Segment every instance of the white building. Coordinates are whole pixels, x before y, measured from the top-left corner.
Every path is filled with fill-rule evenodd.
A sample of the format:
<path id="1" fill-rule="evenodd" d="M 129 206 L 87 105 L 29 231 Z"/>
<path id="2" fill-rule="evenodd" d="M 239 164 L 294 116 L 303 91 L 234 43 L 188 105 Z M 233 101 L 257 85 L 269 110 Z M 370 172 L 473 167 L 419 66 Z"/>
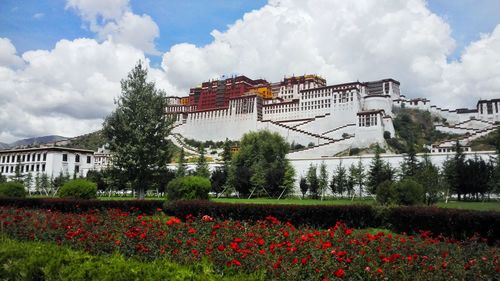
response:
<path id="1" fill-rule="evenodd" d="M 58 176 L 61 172 L 65 175 L 71 176 L 76 175 L 79 177 L 85 177 L 88 171 L 94 169 L 94 152 L 89 150 L 61 147 L 42 147 L 38 148 L 30 148 L 6 150 L 0 150 L 0 172 L 8 178 L 14 176 L 18 166 L 21 174 L 26 175 L 31 172 L 33 175 L 45 173 L 49 178 Z"/>

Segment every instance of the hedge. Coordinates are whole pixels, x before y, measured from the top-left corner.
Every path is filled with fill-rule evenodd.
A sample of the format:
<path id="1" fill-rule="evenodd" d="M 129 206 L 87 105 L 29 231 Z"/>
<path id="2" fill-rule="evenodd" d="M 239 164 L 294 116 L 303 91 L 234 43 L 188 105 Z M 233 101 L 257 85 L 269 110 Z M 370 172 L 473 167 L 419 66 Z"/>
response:
<path id="1" fill-rule="evenodd" d="M 26 197 L 26 192 L 24 187 L 22 183 L 16 182 L 11 181 L 11 182 L 0 183 L 0 197 L 15 197 L 22 198 Z"/>
<path id="2" fill-rule="evenodd" d="M 62 198 L 87 199 L 97 199 L 97 184 L 93 182 L 83 179 L 74 179 L 64 183 L 64 185 L 60 188 L 58 192 L 58 196 Z"/>
<path id="3" fill-rule="evenodd" d="M 202 262 L 190 265 L 181 265 L 162 259 L 145 262 L 115 254 L 110 256 L 94 256 L 81 251 L 76 251 L 69 248 L 55 245 L 50 243 L 30 242 L 19 242 L 3 238 L 0 241 L 0 280 L 70 280 L 74 281 L 95 280 L 107 280 L 111 281 L 130 280 L 152 281 L 157 280 L 263 280 L 260 274 L 248 275 L 237 275 L 223 276 L 215 273 L 211 265 L 207 262 Z"/>
<path id="4" fill-rule="evenodd" d="M 129 211 L 147 214 L 153 214 L 162 208 L 164 200 L 84 200 L 60 198 L 4 198 L 0 197 L 0 206 L 10 206 L 24 208 L 33 208 L 50 209 L 65 212 L 79 212 L 97 209 L 119 209 L 125 211 Z"/>
<path id="5" fill-rule="evenodd" d="M 164 200 L 84 200 L 62 199 L 32 198 L 0 198 L 0 206 L 10 206 L 24 208 L 40 208 L 51 209 L 66 212 L 79 212 L 97 209 L 111 209 L 111 208 L 148 214 L 153 214 L 162 208 L 169 215 L 185 218 L 189 214 L 196 215 L 208 215 L 223 219 L 246 220 L 259 220 L 271 215 L 283 221 L 288 221 L 296 225 L 309 225 L 321 228 L 327 228 L 333 226 L 339 220 L 345 222 L 349 227 L 362 228 L 372 227 L 381 228 L 387 228 L 400 233 L 405 232 L 410 234 L 419 233 L 419 231 L 429 231 L 436 235 L 442 234 L 448 238 L 462 239 L 469 238 L 475 234 L 487 239 L 489 243 L 500 243 L 500 212 L 490 211 L 479 211 L 425 207 L 399 207 L 387 208 L 364 205 L 335 206 L 327 205 L 279 205 L 218 203 L 207 201 L 182 201 L 168 202 L 164 204 Z"/>
<path id="6" fill-rule="evenodd" d="M 185 201 L 166 202 L 164 209 L 167 214 L 173 215 L 182 218 L 189 214 L 196 215 L 207 215 L 223 219 L 244 220 L 260 220 L 268 216 L 272 216 L 277 218 L 282 221 L 289 222 L 295 225 L 310 225 L 315 227 L 326 228 L 334 226 L 338 220 L 345 222 L 348 226 L 357 228 L 376 227 L 381 225 L 374 207 L 367 205 L 332 206 L 328 205 L 292 205 L 248 204 L 218 203 L 203 200 L 195 201 Z"/>
<path id="7" fill-rule="evenodd" d="M 422 231 L 429 231 L 436 236 L 440 234 L 450 238 L 459 239 L 469 238 L 476 234 L 487 239 L 490 244 L 500 243 L 500 212 L 490 211 L 477 211 L 428 207 L 399 207 L 387 208 L 364 205 L 336 206 L 320 205 L 276 205 L 217 203 L 204 201 L 179 201 L 165 204 L 165 211 L 169 214 L 182 218 L 189 214 L 196 215 L 208 215 L 220 218 L 242 220 L 257 220 L 269 215 L 273 216 L 283 221 L 288 221 L 296 225 L 310 225 L 321 228 L 327 228 L 333 226 L 337 220 L 341 220 L 351 227 L 360 228 L 374 227 L 379 228 L 387 228 L 399 233 L 418 234 Z"/>

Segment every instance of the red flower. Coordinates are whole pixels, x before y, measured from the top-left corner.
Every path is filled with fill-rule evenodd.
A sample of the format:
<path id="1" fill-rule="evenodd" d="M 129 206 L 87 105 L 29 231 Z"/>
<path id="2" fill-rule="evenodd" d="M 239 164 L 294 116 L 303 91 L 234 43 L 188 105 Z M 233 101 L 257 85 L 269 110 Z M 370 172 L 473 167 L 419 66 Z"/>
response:
<path id="1" fill-rule="evenodd" d="M 188 231 L 189 234 L 193 234 L 196 233 L 196 230 L 192 228 L 191 227 Z"/>
<path id="2" fill-rule="evenodd" d="M 216 248 L 220 251 L 224 251 L 225 248 L 224 245 L 220 245 Z"/>
<path id="3" fill-rule="evenodd" d="M 241 264 L 238 260 L 234 259 L 232 260 L 228 262 L 227 261 L 227 266 L 235 265 L 236 266 L 241 266 Z"/>
<path id="4" fill-rule="evenodd" d="M 345 277 L 345 273 L 344 269 L 341 268 L 339 269 L 334 272 L 334 276 L 339 278 L 343 278 Z"/>
<path id="5" fill-rule="evenodd" d="M 181 220 L 175 217 L 171 217 L 166 223 L 167 225 L 180 224 L 181 221 L 179 221 Z"/>

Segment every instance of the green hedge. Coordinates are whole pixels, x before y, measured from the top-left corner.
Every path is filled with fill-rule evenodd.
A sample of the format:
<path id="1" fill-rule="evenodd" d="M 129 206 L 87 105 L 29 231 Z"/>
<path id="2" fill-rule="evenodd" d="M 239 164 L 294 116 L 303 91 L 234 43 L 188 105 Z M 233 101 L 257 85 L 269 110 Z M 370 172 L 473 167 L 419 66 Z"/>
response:
<path id="1" fill-rule="evenodd" d="M 176 264 L 163 259 L 159 259 L 154 261 L 144 262 L 118 255 L 106 256 L 95 256 L 82 252 L 48 243 L 32 242 L 19 242 L 4 238 L 0 238 L 0 280 L 69 280 L 73 281 L 100 280 L 118 281 L 123 280 L 138 280 L 142 281 L 157 280 L 263 280 L 262 275 L 257 274 L 251 275 L 238 275 L 224 276 L 214 273 L 212 266 L 207 262 L 202 262 L 188 266 Z"/>
<path id="2" fill-rule="evenodd" d="M 97 187 L 96 183 L 83 179 L 75 179 L 67 182 L 62 186 L 58 193 L 59 197 L 65 198 L 86 199 L 95 199 L 97 196 Z"/>
<path id="3" fill-rule="evenodd" d="M 208 199 L 208 194 L 211 188 L 211 184 L 209 179 L 203 177 L 195 176 L 189 176 L 185 177 L 180 177 L 173 180 L 168 183 L 167 188 L 167 198 L 170 200 L 179 200 L 183 199 L 187 200 L 204 199 Z"/>
<path id="4" fill-rule="evenodd" d="M 7 182 L 3 183 L 0 183 L 0 197 L 14 197 L 18 198 L 20 197 L 22 198 L 26 197 L 26 192 L 24 187 L 22 183 L 16 182 Z"/>

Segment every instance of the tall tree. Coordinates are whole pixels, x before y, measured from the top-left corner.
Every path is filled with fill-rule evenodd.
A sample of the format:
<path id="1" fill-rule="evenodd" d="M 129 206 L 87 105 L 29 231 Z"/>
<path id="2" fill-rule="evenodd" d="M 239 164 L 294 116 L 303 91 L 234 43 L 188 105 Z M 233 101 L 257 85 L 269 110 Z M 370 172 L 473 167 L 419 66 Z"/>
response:
<path id="1" fill-rule="evenodd" d="M 326 165 L 323 160 L 323 162 L 320 165 L 319 177 L 318 178 L 319 192 L 321 195 L 321 200 L 323 200 L 324 196 L 325 193 L 328 186 L 328 175 L 329 177 L 327 170 Z"/>
<path id="2" fill-rule="evenodd" d="M 310 164 L 306 177 L 309 188 L 310 193 L 313 199 L 318 199 L 319 195 L 319 183 L 317 175 L 317 167 Z"/>
<path id="3" fill-rule="evenodd" d="M 281 135 L 265 130 L 255 132 L 245 133 L 240 142 L 240 150 L 232 158 L 232 162 L 229 170 L 228 185 L 242 195 L 247 197 L 256 187 L 263 191 L 261 187 L 265 186 L 265 191 L 272 197 L 279 197 L 283 191 L 282 187 L 285 176 L 286 166 L 288 162 L 286 158 L 286 154 L 289 150 L 289 146 Z M 264 175 L 265 184 L 261 186 L 261 176 Z M 258 172 L 257 176 L 253 175 Z M 260 186 L 253 185 L 257 184 Z"/>
<path id="4" fill-rule="evenodd" d="M 226 138 L 223 145 L 222 159 L 223 161 L 223 168 L 225 171 L 227 176 L 228 170 L 229 172 L 229 167 L 231 163 L 232 158 L 231 149 L 230 143 L 228 139 Z"/>
<path id="5" fill-rule="evenodd" d="M 414 177 L 417 172 L 419 162 L 418 161 L 416 156 L 416 152 L 413 144 L 409 144 L 408 154 L 407 152 L 405 156 L 403 162 L 401 165 L 401 177 L 402 179 L 406 178 L 410 178 Z"/>
<path id="6" fill-rule="evenodd" d="M 198 151 L 199 155 L 196 166 L 195 173 L 198 176 L 209 178 L 210 177 L 210 173 L 206 159 L 205 154 L 205 149 L 203 144 L 199 146 Z"/>
<path id="7" fill-rule="evenodd" d="M 181 148 L 179 155 L 179 156 L 176 173 L 176 177 L 181 177 L 186 176 L 187 172 L 187 166 L 185 160 L 185 154 L 184 149 Z"/>
<path id="8" fill-rule="evenodd" d="M 358 186 L 359 196 L 361 198 L 363 193 L 363 189 L 365 181 L 365 174 L 364 167 L 362 164 L 362 163 L 360 158 L 359 160 L 354 171 L 353 177 L 354 179 L 354 185 L 356 185 Z"/>
<path id="9" fill-rule="evenodd" d="M 381 159 L 380 155 L 381 153 L 381 148 L 377 145 L 375 150 L 375 154 L 370 166 L 370 170 L 368 172 L 368 183 L 367 181 L 368 191 L 372 194 L 376 194 L 376 192 L 378 185 L 385 181 L 392 181 L 394 173 L 390 165 Z"/>
<path id="10" fill-rule="evenodd" d="M 6 178 L 2 173 L 0 170 L 0 183 L 2 183 L 6 182 Z"/>
<path id="11" fill-rule="evenodd" d="M 296 174 L 294 169 L 292 165 L 288 162 L 287 163 L 285 169 L 284 177 L 281 185 L 282 193 L 279 198 L 286 196 L 289 192 L 294 190 L 295 184 L 295 176 Z"/>
<path id="12" fill-rule="evenodd" d="M 33 175 L 30 171 L 26 176 L 24 181 L 24 185 L 26 189 L 27 189 L 29 194 L 31 195 L 31 191 L 33 186 Z"/>
<path id="13" fill-rule="evenodd" d="M 210 178 L 211 182 L 211 191 L 215 193 L 216 197 L 222 192 L 223 192 L 224 188 L 227 178 L 227 173 L 223 167 L 216 167 L 213 171 Z"/>
<path id="14" fill-rule="evenodd" d="M 348 184 L 347 173 L 345 167 L 343 167 L 342 162 L 340 162 L 333 174 L 332 179 L 330 186 L 333 194 L 337 194 L 337 193 L 342 197 L 343 193 L 347 190 L 347 182 Z"/>
<path id="15" fill-rule="evenodd" d="M 302 177 L 300 178 L 299 187 L 302 194 L 302 198 L 304 199 L 306 194 L 309 189 L 309 184 L 308 186 L 307 179 L 304 177 Z"/>
<path id="16" fill-rule="evenodd" d="M 418 183 L 424 188 L 425 198 L 425 204 L 430 205 L 435 204 L 438 200 L 440 196 L 440 193 L 444 190 L 442 177 L 440 175 L 438 167 L 431 162 L 430 157 L 426 154 L 424 154 L 419 164 L 413 179 Z"/>
<path id="17" fill-rule="evenodd" d="M 356 183 L 356 166 L 353 164 L 351 164 L 348 170 L 348 174 L 347 179 L 346 188 L 348 196 L 349 197 L 353 199 L 354 197 L 354 187 Z"/>
<path id="18" fill-rule="evenodd" d="M 147 69 L 140 60 L 127 77 L 128 78 L 121 81 L 121 90 L 122 94 L 117 101 L 117 108 L 105 119 L 103 133 L 107 138 L 114 168 L 123 174 L 125 178 L 137 192 L 138 198 L 143 199 L 146 191 L 155 175 L 159 171 L 165 171 L 171 157 L 171 148 L 167 139 L 173 120 L 167 118 L 165 114 L 165 108 L 167 104 L 165 93 L 156 89 L 154 82 L 147 82 Z"/>
<path id="19" fill-rule="evenodd" d="M 23 183 L 24 185 L 24 176 L 21 171 L 21 162 L 19 156 L 18 157 L 18 162 L 15 167 L 15 171 L 14 169 L 15 174 L 12 177 L 11 175 L 11 180 L 15 181 L 16 182 Z"/>

